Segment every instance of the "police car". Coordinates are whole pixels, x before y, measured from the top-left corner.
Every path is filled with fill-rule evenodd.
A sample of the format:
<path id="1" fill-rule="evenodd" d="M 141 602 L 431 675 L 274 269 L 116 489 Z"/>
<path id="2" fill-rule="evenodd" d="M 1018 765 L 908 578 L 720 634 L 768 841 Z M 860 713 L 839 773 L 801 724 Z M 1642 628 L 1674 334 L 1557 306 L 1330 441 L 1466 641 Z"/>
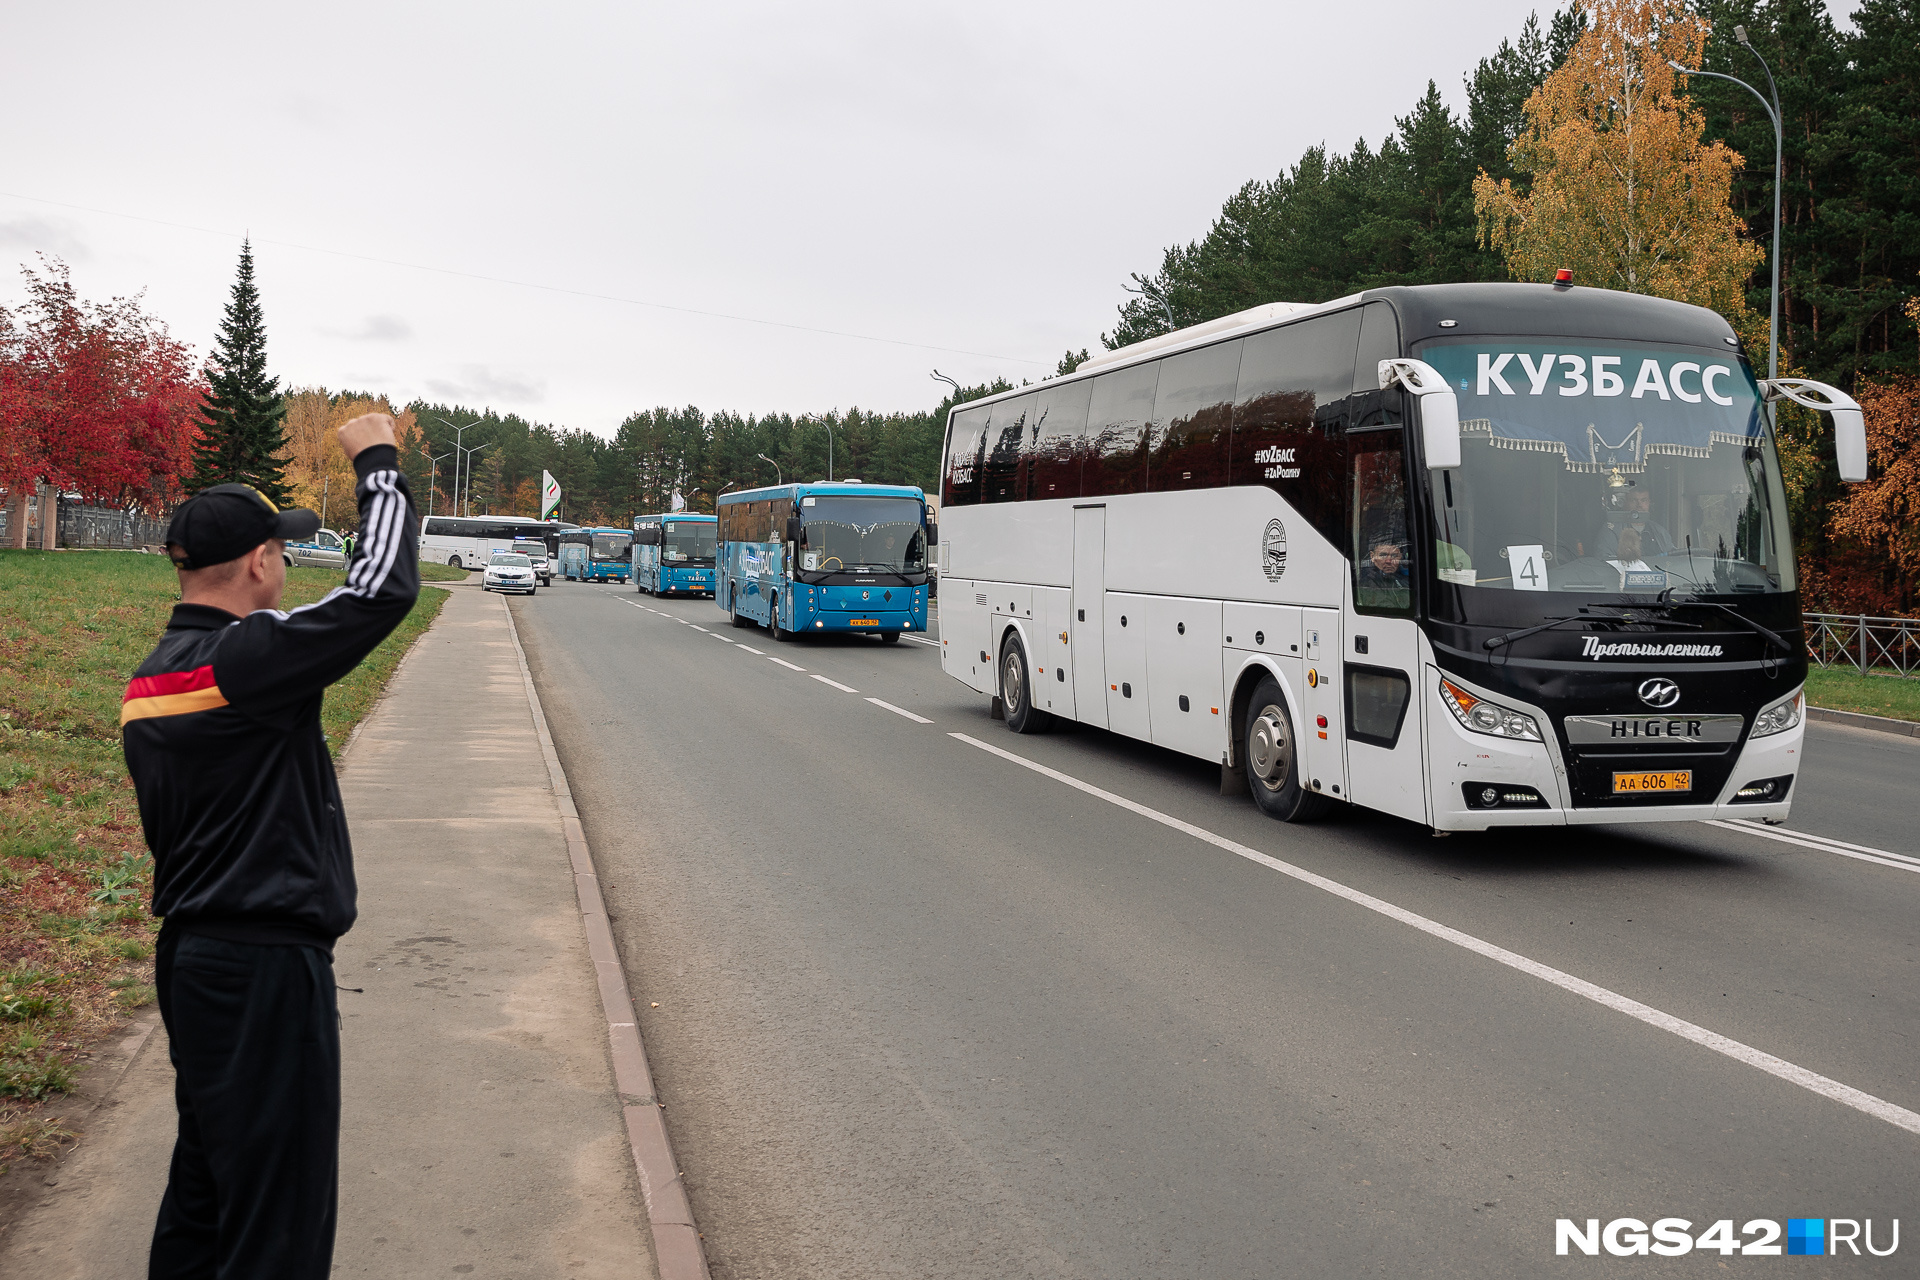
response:
<path id="1" fill-rule="evenodd" d="M 345 570 L 347 559 L 344 541 L 340 534 L 331 529 L 319 529 L 314 538 L 308 541 L 287 543 L 284 559 L 288 566 L 320 567 Z"/>

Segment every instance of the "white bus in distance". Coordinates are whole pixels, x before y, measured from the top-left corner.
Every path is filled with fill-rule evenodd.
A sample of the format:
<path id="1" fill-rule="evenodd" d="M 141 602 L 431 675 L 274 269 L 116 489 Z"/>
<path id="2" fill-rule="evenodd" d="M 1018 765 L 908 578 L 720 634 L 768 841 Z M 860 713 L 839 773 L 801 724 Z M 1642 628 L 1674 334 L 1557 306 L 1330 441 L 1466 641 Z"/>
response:
<path id="1" fill-rule="evenodd" d="M 547 543 L 550 552 L 559 533 L 578 527 L 565 522 L 543 521 L 528 517 L 502 516 L 467 517 L 433 516 L 423 520 L 420 541 L 420 559 L 425 562 L 446 564 L 452 567 L 474 569 L 483 568 L 497 552 L 513 552 L 515 539 L 537 539 Z"/>
<path id="2" fill-rule="evenodd" d="M 1269 815 L 1295 821 L 1355 803 L 1446 831 L 1505 826 L 1724 818 L 1785 819 L 1800 760 L 1806 655 L 1783 490 L 1766 403 L 1784 397 L 1832 415 L 1842 480 L 1865 479 L 1865 439 L 1860 410 L 1841 391 L 1797 379 L 1758 382 L 1729 325 L 1713 311 L 1657 298 L 1561 285 L 1475 284 L 1384 288 L 1318 305 L 1272 304 L 1098 356 L 1070 375 L 954 408 L 946 430 L 940 510 L 942 668 L 986 697 L 1017 733 L 1069 718 L 1220 764 L 1222 791 L 1249 789 Z"/>

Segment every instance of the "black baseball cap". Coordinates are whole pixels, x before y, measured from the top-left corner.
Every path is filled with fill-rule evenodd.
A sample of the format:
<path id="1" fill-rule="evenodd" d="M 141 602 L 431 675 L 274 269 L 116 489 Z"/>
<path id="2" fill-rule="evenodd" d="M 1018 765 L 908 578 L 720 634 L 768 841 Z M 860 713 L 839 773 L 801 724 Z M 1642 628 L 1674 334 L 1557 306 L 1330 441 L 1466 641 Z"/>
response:
<path id="1" fill-rule="evenodd" d="M 176 567 L 189 570 L 206 568 L 236 559 L 271 539 L 299 541 L 311 538 L 321 526 L 317 513 L 303 508 L 281 510 L 251 486 L 234 483 L 211 486 L 181 505 L 170 520 L 165 539 Z"/>

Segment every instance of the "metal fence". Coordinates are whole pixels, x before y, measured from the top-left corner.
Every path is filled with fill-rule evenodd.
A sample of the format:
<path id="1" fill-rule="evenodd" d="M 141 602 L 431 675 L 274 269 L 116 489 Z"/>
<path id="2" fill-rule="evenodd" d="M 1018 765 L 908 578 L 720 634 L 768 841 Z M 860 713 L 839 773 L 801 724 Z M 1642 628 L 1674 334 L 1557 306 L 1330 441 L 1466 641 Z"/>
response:
<path id="1" fill-rule="evenodd" d="M 1846 615 L 1807 613 L 1804 618 L 1809 660 L 1823 668 L 1845 665 L 1864 673 L 1874 670 L 1894 672 L 1904 676 L 1920 674 L 1920 620 Z"/>
<path id="2" fill-rule="evenodd" d="M 83 506 L 62 501 L 59 505 L 58 522 L 59 546 L 73 548 L 114 548 L 133 549 L 159 545 L 163 542 L 167 523 L 164 517 L 158 518 L 113 508 Z"/>

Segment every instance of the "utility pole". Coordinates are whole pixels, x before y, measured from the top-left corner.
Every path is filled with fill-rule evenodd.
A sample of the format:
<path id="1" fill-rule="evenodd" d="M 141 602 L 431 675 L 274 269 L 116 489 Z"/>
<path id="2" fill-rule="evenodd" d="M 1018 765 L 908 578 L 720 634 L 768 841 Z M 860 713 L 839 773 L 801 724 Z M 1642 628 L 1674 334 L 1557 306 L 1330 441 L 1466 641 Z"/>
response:
<path id="1" fill-rule="evenodd" d="M 763 453 L 755 455 L 761 460 L 767 461 L 770 465 L 774 465 L 776 470 L 776 484 L 783 484 L 783 474 L 778 463 Z"/>

